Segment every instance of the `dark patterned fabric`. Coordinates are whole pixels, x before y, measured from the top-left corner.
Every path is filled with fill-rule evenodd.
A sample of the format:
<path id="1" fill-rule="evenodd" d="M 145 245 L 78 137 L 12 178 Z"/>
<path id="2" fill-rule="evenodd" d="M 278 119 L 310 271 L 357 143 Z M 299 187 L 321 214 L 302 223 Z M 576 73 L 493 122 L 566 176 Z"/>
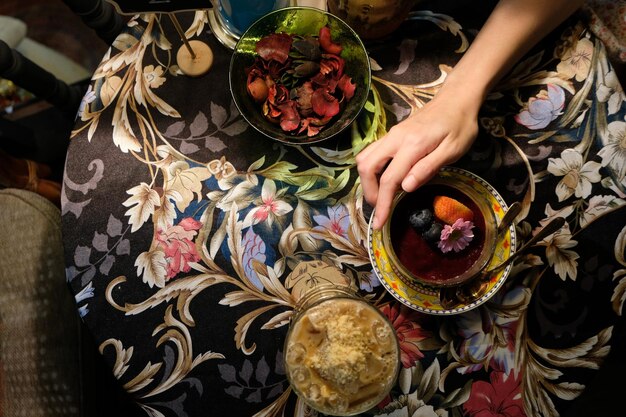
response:
<path id="1" fill-rule="evenodd" d="M 401 342 L 403 367 L 390 397 L 367 415 L 402 416 L 561 416 L 585 389 L 610 352 L 626 297 L 626 200 L 626 108 L 624 95 L 602 45 L 576 18 L 565 23 L 526 56 L 487 99 L 480 117 L 481 131 L 474 148 L 457 164 L 490 182 L 508 202 L 521 201 L 524 215 L 516 229 L 521 244 L 552 217 L 565 216 L 568 224 L 520 258 L 503 288 L 488 302 L 471 312 L 440 318 L 411 310 L 387 294 L 374 274 L 366 247 L 370 208 L 364 203 L 354 161 L 355 154 L 432 98 L 489 13 L 473 3 L 451 3 L 446 7 L 422 3 L 394 37 L 366 45 L 371 56 L 373 80 L 370 101 L 352 129 L 334 140 L 310 147 L 287 147 L 264 138 L 246 124 L 233 105 L 228 88 L 229 52 L 210 35 L 204 11 L 179 15 L 188 37 L 208 42 L 215 54 L 214 67 L 203 78 L 182 76 L 173 58 L 181 43 L 168 19 L 149 14 L 134 18 L 103 59 L 81 107 L 69 151 L 64 181 L 63 222 L 67 277 L 85 321 L 117 379 L 147 413 L 153 416 L 313 416 L 289 389 L 282 363 L 283 341 L 295 303 L 305 290 L 322 282 L 351 282 L 392 320 Z"/>

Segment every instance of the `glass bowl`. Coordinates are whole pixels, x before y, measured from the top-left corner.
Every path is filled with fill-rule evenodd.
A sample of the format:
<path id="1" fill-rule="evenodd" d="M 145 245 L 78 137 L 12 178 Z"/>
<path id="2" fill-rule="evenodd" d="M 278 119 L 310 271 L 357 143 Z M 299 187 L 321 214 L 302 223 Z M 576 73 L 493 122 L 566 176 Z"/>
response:
<path id="1" fill-rule="evenodd" d="M 382 232 L 383 242 L 387 249 L 392 266 L 398 275 L 430 287 L 457 286 L 467 281 L 483 270 L 491 262 L 497 242 L 497 227 L 496 216 L 488 195 L 480 193 L 472 182 L 459 181 L 457 177 L 439 174 L 426 184 L 412 193 L 401 192 L 395 197 L 389 219 L 383 227 Z M 453 250 L 445 253 L 434 243 L 430 243 L 408 223 L 411 212 L 424 208 L 433 209 L 433 201 L 437 195 L 453 198 L 472 210 L 474 227 L 472 229 L 474 236 L 467 247 L 457 252 Z M 434 220 L 444 224 L 438 218 Z"/>
<path id="2" fill-rule="evenodd" d="M 315 8 L 301 7 L 289 7 L 269 13 L 258 20 L 242 35 L 234 49 L 230 64 L 229 75 L 230 89 L 234 102 L 243 118 L 257 131 L 270 138 L 287 144 L 296 145 L 316 143 L 333 137 L 341 132 L 353 122 L 367 101 L 371 79 L 370 61 L 366 50 L 359 36 L 343 21 L 331 14 Z M 306 130 L 301 133 L 291 133 L 282 130 L 279 124 L 269 121 L 263 114 L 262 105 L 256 102 L 247 92 L 248 72 L 258 55 L 255 51 L 257 42 L 262 38 L 273 33 L 286 33 L 291 35 L 318 36 L 321 28 L 327 25 L 330 29 L 332 41 L 342 46 L 340 57 L 345 60 L 344 70 L 356 86 L 353 97 L 345 104 L 341 103 L 341 111 L 314 136 L 308 136 Z"/>
<path id="3" fill-rule="evenodd" d="M 328 415 L 347 416 L 359 414 L 376 406 L 389 392 L 395 383 L 400 367 L 400 349 L 394 327 L 382 313 L 346 286 L 322 285 L 309 290 L 297 304 L 285 342 L 285 370 L 292 389 L 311 408 Z"/>

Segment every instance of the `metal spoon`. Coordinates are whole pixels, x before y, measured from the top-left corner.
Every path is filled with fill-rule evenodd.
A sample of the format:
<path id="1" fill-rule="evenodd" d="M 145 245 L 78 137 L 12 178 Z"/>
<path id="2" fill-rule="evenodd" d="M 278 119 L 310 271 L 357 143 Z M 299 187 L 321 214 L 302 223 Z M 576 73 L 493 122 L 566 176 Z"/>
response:
<path id="1" fill-rule="evenodd" d="M 493 277 L 494 274 L 504 269 L 528 249 L 541 240 L 561 229 L 565 223 L 565 218 L 561 217 L 555 217 L 531 238 L 521 247 L 504 261 L 494 267 L 484 271 L 477 275 L 470 283 L 457 287 L 456 296 L 463 302 L 480 298 L 487 290 L 489 280 Z"/>
<path id="2" fill-rule="evenodd" d="M 510 225 L 519 214 L 521 212 L 522 206 L 518 201 L 512 203 L 502 218 L 496 230 L 496 239 L 498 239 L 502 234 L 508 230 Z M 447 309 L 451 309 L 462 302 L 457 295 L 458 289 L 455 285 L 455 287 L 444 287 L 439 290 L 439 298 L 442 306 Z"/>
<path id="3" fill-rule="evenodd" d="M 519 214 L 522 209 L 522 205 L 517 201 L 512 204 L 502 218 L 499 225 L 498 225 L 496 233 L 497 237 L 501 236 L 506 230 L 508 230 L 510 225 Z"/>
<path id="4" fill-rule="evenodd" d="M 456 287 L 441 288 L 439 294 L 440 302 L 444 308 L 449 309 L 454 307 L 462 303 L 466 303 L 480 298 L 487 290 L 489 281 L 495 273 L 505 268 L 509 265 L 523 253 L 539 241 L 561 229 L 565 223 L 565 218 L 561 217 L 556 217 L 540 230 L 521 247 L 504 261 L 492 268 L 483 271 L 475 276 L 471 281 Z"/>

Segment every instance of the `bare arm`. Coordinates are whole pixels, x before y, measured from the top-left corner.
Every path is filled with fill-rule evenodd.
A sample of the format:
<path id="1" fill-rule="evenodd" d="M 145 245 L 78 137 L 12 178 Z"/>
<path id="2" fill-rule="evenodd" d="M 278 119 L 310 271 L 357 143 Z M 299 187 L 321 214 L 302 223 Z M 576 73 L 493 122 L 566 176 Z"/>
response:
<path id="1" fill-rule="evenodd" d="M 488 93 L 498 81 L 528 50 L 581 6 L 584 0 L 500 0 L 470 47 L 454 68 L 435 97 L 415 114 L 393 127 L 385 137 L 370 145 L 357 156 L 357 164 L 366 200 L 375 207 L 374 228 L 380 228 L 387 219 L 393 197 L 400 186 L 406 191 L 413 191 L 433 177 L 442 166 L 455 162 L 469 149 L 478 132 L 478 111 Z"/>
<path id="2" fill-rule="evenodd" d="M 468 50 L 455 67 L 448 83 L 465 80 L 464 88 L 473 87 L 469 93 L 482 102 L 487 94 L 499 79 L 527 52 L 546 35 L 584 4 L 584 0 L 500 0 L 476 38 Z M 472 80 L 471 84 L 466 82 Z"/>

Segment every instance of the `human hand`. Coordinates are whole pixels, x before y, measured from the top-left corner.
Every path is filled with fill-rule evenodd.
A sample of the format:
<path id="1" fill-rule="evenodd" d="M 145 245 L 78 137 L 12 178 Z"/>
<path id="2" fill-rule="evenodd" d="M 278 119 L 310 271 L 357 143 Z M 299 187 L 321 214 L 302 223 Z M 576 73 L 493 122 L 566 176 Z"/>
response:
<path id="1" fill-rule="evenodd" d="M 451 87 L 444 90 L 444 86 L 433 99 L 411 116 L 391 128 L 387 135 L 371 144 L 357 155 L 356 160 L 365 199 L 370 204 L 375 207 L 373 227 L 379 230 L 387 219 L 393 199 L 400 186 L 404 191 L 412 192 L 432 178 L 442 166 L 455 162 L 468 151 L 478 132 L 477 116 L 481 100 L 463 100 L 463 93 Z"/>

